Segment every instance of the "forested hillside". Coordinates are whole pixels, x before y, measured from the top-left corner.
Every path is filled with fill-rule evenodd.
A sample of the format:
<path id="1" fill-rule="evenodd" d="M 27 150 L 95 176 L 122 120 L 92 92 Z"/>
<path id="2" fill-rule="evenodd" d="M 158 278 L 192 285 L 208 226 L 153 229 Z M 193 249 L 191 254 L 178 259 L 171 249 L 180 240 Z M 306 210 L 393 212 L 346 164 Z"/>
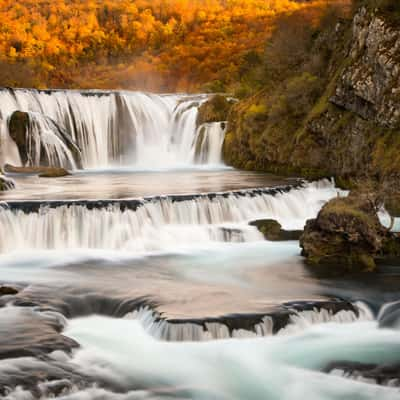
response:
<path id="1" fill-rule="evenodd" d="M 166 91 L 207 89 L 221 91 L 239 80 L 258 59 L 263 52 L 266 41 L 274 28 L 277 18 L 304 9 L 307 15 L 307 23 L 318 17 L 320 11 L 330 3 L 347 3 L 341 0 L 296 1 L 292 0 L 85 0 L 1 0 L 0 5 L 0 86 L 91 88 L 122 88 Z"/>
<path id="2" fill-rule="evenodd" d="M 262 60 L 246 73 L 247 80 L 241 81 L 243 99 L 232 108 L 224 148 L 226 161 L 233 166 L 246 169 L 303 175 L 309 177 L 335 176 L 344 182 L 353 178 L 367 175 L 387 179 L 400 174 L 400 113 L 399 98 L 400 76 L 399 60 L 400 42 L 400 3 L 396 0 L 362 0 L 353 2 L 351 14 L 343 14 L 342 8 L 332 8 L 322 17 L 319 24 L 305 23 L 310 16 L 302 10 L 280 19 L 274 32 L 268 42 Z"/>

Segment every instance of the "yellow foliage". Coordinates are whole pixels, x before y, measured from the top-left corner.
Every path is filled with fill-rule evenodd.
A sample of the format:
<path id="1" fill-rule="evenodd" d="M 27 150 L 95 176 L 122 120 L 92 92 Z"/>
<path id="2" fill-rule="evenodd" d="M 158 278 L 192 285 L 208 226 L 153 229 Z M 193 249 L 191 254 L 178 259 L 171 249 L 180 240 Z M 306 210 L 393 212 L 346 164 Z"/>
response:
<path id="1" fill-rule="evenodd" d="M 274 19 L 280 15 L 302 9 L 312 9 L 333 1 L 350 1 L 346 0 L 313 0 L 309 2 L 300 2 L 293 0 L 82 0 L 1 0 L 0 5 L 0 47 L 1 61 L 11 63 L 17 60 L 34 66 L 39 73 L 43 86 L 91 86 L 137 88 L 145 83 L 148 89 L 180 90 L 190 90 L 212 80 L 227 81 L 236 77 L 242 56 L 249 51 L 262 49 L 273 28 Z M 143 79 L 144 74 L 148 74 L 149 78 Z"/>

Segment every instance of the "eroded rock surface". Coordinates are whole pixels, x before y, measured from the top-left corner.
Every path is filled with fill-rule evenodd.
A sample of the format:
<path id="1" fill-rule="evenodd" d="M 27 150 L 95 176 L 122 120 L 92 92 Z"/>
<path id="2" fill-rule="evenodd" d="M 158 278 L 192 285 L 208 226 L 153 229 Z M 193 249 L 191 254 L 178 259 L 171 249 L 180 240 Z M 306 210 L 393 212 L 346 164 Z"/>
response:
<path id="1" fill-rule="evenodd" d="M 215 95 L 200 106 L 198 113 L 197 122 L 197 126 L 207 123 L 226 121 L 228 117 L 229 112 L 233 102 L 228 99 L 224 96 L 220 95 Z"/>
<path id="2" fill-rule="evenodd" d="M 400 239 L 381 224 L 373 204 L 368 200 L 354 193 L 347 198 L 336 198 L 327 203 L 322 209 L 316 218 L 307 222 L 304 233 L 301 237 L 300 242 L 305 257 L 310 264 L 343 265 L 350 269 L 360 270 L 375 270 L 377 260 L 388 257 L 398 257 L 400 253 Z"/>

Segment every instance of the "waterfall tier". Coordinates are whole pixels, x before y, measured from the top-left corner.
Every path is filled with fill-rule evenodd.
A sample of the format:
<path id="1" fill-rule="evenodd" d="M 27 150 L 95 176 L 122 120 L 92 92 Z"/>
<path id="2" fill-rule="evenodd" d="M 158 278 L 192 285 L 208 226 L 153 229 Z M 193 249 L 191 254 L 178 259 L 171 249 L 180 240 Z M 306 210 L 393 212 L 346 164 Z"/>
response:
<path id="1" fill-rule="evenodd" d="M 24 202 L 19 203 L 22 208 L 18 209 L 18 203 L 11 203 L 9 208 L 6 202 L 0 212 L 0 223 L 3 228 L 0 234 L 0 251 L 4 253 L 18 250 L 84 248 L 124 250 L 137 252 L 167 250 L 182 246 L 189 246 L 205 244 L 212 242 L 244 242 L 262 240 L 262 235 L 256 228 L 248 225 L 249 220 L 261 218 L 271 218 L 279 220 L 285 228 L 291 229 L 302 228 L 306 220 L 315 216 L 323 203 L 336 195 L 337 191 L 329 180 L 296 188 L 256 190 L 206 195 L 159 197 L 131 201 L 133 206 L 129 208 L 129 201 L 119 202 L 96 202 L 95 206 L 90 203 L 73 202 L 62 204 L 44 205 L 32 209 L 37 212 L 27 212 Z"/>
<path id="2" fill-rule="evenodd" d="M 185 95 L 160 95 L 137 92 L 58 91 L 42 91 L 22 89 L 2 89 L 0 93 L 0 159 L 1 163 L 24 164 L 32 165 L 45 162 L 52 165 L 75 169 L 78 165 L 84 168 L 101 168 L 113 166 L 132 166 L 145 169 L 177 167 L 198 164 L 222 164 L 221 151 L 224 137 L 225 123 L 215 123 L 197 127 L 196 122 L 199 105 L 208 99 L 206 95 L 189 96 Z M 9 130 L 9 119 L 15 111 L 28 113 L 30 122 L 26 131 L 26 141 L 33 144 L 26 149 L 27 154 L 19 154 L 17 146 L 11 138 Z M 66 132 L 71 141 L 80 148 L 80 161 L 75 163 L 76 153 L 60 139 L 60 132 Z"/>

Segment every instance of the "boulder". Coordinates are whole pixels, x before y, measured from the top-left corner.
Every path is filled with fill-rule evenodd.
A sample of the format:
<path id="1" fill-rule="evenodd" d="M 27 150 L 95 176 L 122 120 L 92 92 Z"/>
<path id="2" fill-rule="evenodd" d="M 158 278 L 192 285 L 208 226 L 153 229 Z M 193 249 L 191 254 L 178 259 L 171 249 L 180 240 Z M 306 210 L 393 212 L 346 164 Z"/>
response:
<path id="1" fill-rule="evenodd" d="M 8 123 L 9 133 L 11 137 L 17 145 L 21 159 L 24 165 L 28 160 L 27 133 L 26 135 L 29 125 L 29 114 L 25 112 L 15 111 L 11 116 Z"/>
<path id="2" fill-rule="evenodd" d="M 215 95 L 200 106 L 198 111 L 198 115 L 196 123 L 198 127 L 205 123 L 220 122 L 227 121 L 229 112 L 234 101 L 231 101 L 222 95 Z"/>
<path id="3" fill-rule="evenodd" d="M 249 223 L 251 226 L 255 226 L 264 236 L 266 240 L 273 241 L 282 241 L 299 240 L 301 235 L 302 235 L 303 231 L 293 230 L 294 231 L 283 230 L 281 224 L 275 220 L 271 219 L 266 219 L 260 220 L 253 221 Z"/>
<path id="4" fill-rule="evenodd" d="M 376 269 L 376 262 L 385 258 L 398 257 L 400 253 L 400 239 L 381 224 L 374 205 L 368 198 L 356 193 L 346 198 L 336 198 L 327 203 L 321 210 L 316 219 L 307 221 L 304 232 L 300 239 L 300 245 L 302 249 L 302 255 L 306 257 L 308 263 L 314 265 L 334 265 L 344 267 L 351 270 L 366 270 L 370 271 Z"/>
<path id="5" fill-rule="evenodd" d="M 41 166 L 19 167 L 13 166 L 7 163 L 4 167 L 4 171 L 8 173 L 21 174 L 29 174 L 38 175 L 41 177 L 63 177 L 71 174 L 65 169 L 60 167 L 47 167 Z"/>
<path id="6" fill-rule="evenodd" d="M 78 167 L 82 166 L 81 155 L 81 151 L 68 132 L 60 125 L 50 118 L 44 115 L 19 111 L 15 111 L 10 117 L 8 121 L 8 127 L 10 136 L 16 143 L 23 165 L 39 165 L 72 168 L 74 163 Z M 48 134 L 54 135 L 54 139 L 51 140 L 52 143 L 60 143 L 61 152 L 69 155 L 69 161 L 65 161 L 66 165 L 60 165 L 60 161 L 52 160 L 45 148 L 44 143 L 48 142 Z M 38 156 L 36 148 L 40 144 L 40 151 Z"/>
<path id="7" fill-rule="evenodd" d="M 4 286 L 0 286 L 0 296 L 9 295 L 13 295 L 18 294 L 19 291 L 15 288 L 10 286 L 8 286 L 2 285 Z"/>

